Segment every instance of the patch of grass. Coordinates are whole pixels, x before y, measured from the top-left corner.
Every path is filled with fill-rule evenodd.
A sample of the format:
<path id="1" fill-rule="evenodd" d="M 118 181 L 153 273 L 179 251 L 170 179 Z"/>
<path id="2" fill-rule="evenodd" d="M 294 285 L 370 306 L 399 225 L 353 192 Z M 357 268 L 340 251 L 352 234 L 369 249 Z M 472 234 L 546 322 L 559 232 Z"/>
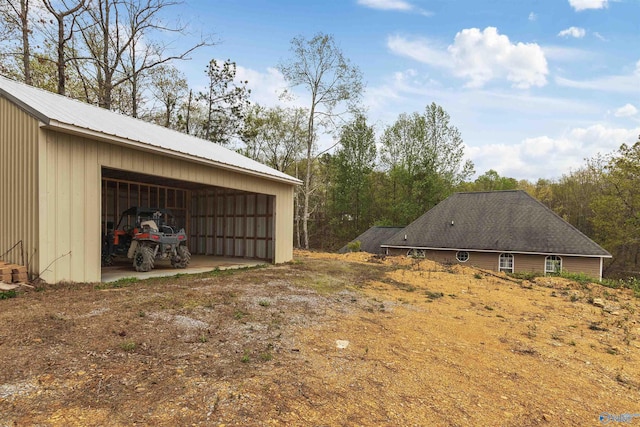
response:
<path id="1" fill-rule="evenodd" d="M 608 347 L 606 351 L 607 353 L 612 355 L 616 355 L 618 354 L 618 350 L 616 348 L 612 347 Z"/>
<path id="2" fill-rule="evenodd" d="M 528 330 L 526 334 L 527 337 L 531 338 L 535 338 L 537 335 L 537 327 L 535 324 L 532 324 L 528 325 Z"/>
<path id="3" fill-rule="evenodd" d="M 137 348 L 137 344 L 133 341 L 126 341 L 122 343 L 121 342 L 120 347 L 121 349 L 126 352 L 132 352 Z"/>
<path id="4" fill-rule="evenodd" d="M 263 307 L 269 307 L 271 304 L 271 302 L 267 300 L 261 300 L 260 302 L 259 300 L 259 305 Z"/>
<path id="5" fill-rule="evenodd" d="M 124 278 L 111 282 L 102 283 L 95 286 L 96 291 L 97 290 L 112 289 L 123 288 L 127 287 L 139 281 L 139 279 L 134 277 L 127 277 L 129 278 Z"/>
<path id="6" fill-rule="evenodd" d="M 516 279 L 523 280 L 531 281 L 536 278 L 538 277 L 542 277 L 543 275 L 542 273 L 534 272 L 519 272 L 515 273 L 507 273 L 508 276 Z"/>
<path id="7" fill-rule="evenodd" d="M 0 300 L 8 299 L 17 297 L 17 292 L 14 290 L 10 290 L 8 291 L 4 291 L 0 292 Z"/>
<path id="8" fill-rule="evenodd" d="M 574 273 L 563 271 L 559 274 L 559 278 L 560 277 L 571 280 L 578 283 L 583 286 L 592 283 L 598 283 L 599 281 L 584 273 Z"/>
<path id="9" fill-rule="evenodd" d="M 259 357 L 262 361 L 269 361 L 273 359 L 273 355 L 269 352 L 263 352 L 265 353 L 261 353 Z"/>
<path id="10" fill-rule="evenodd" d="M 238 309 L 234 313 L 234 319 L 238 320 L 242 320 L 248 313 Z"/>
<path id="11" fill-rule="evenodd" d="M 600 322 L 590 322 L 589 327 L 590 330 L 598 331 L 602 331 L 603 332 L 608 331 L 608 329 L 604 327 L 600 326 Z"/>
<path id="12" fill-rule="evenodd" d="M 631 276 L 627 278 L 619 279 L 603 279 L 602 285 L 607 287 L 616 289 L 623 288 L 631 289 L 633 291 L 635 298 L 640 298 L 640 278 Z"/>
<path id="13" fill-rule="evenodd" d="M 513 348 L 512 351 L 519 354 L 526 355 L 534 356 L 537 355 L 537 351 L 531 347 L 525 346 L 518 346 L 520 347 Z"/>
<path id="14" fill-rule="evenodd" d="M 202 334 L 201 334 L 198 339 L 199 342 L 202 343 L 206 343 L 208 341 L 208 337 L 206 335 Z"/>
<path id="15" fill-rule="evenodd" d="M 444 293 L 440 292 L 434 292 L 427 290 L 425 293 L 427 297 L 428 298 L 433 300 L 436 299 L 440 298 L 444 296 Z"/>
<path id="16" fill-rule="evenodd" d="M 479 273 L 475 273 L 473 277 L 476 279 L 481 279 L 484 277 Z"/>
<path id="17" fill-rule="evenodd" d="M 350 242 L 347 245 L 347 250 L 350 252 L 360 252 L 361 248 L 361 242 L 357 240 L 356 241 Z"/>
<path id="18" fill-rule="evenodd" d="M 248 363 L 250 362 L 250 358 L 249 351 L 247 350 L 245 350 L 243 355 L 240 360 L 243 363 Z"/>

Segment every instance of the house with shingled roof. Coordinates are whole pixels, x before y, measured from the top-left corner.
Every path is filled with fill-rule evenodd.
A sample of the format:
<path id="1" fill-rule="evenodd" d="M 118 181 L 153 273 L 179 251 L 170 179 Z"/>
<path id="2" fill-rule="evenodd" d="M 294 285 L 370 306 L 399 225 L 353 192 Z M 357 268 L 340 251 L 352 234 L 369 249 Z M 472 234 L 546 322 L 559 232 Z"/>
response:
<path id="1" fill-rule="evenodd" d="M 381 254 L 381 244 L 403 229 L 403 227 L 383 226 L 373 226 L 348 243 L 360 242 L 360 251 L 375 254 Z M 349 243 L 340 249 L 337 253 L 345 253 L 349 252 Z"/>
<path id="2" fill-rule="evenodd" d="M 485 269 L 511 273 L 522 272 L 556 273 L 562 271 L 585 274 L 591 277 L 602 279 L 603 259 L 611 258 L 611 254 L 540 202 L 521 189 L 505 191 L 456 193 L 440 203 L 383 243 L 381 247 L 388 255 L 404 255 L 429 258 L 439 262 L 466 264 Z"/>

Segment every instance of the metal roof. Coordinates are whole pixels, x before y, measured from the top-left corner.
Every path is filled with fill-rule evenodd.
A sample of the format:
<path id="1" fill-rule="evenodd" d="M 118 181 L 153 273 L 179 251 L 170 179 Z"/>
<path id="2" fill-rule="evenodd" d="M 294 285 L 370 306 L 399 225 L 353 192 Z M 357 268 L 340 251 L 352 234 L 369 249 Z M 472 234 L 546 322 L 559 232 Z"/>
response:
<path id="1" fill-rule="evenodd" d="M 138 147 L 207 163 L 214 166 L 260 176 L 269 179 L 298 185 L 301 181 L 286 174 L 242 155 L 218 144 L 134 118 L 11 80 L 0 76 L 0 95 L 5 97 L 42 122 L 46 127 L 63 132 L 87 135 L 91 137 Z"/>
<path id="2" fill-rule="evenodd" d="M 456 193 L 435 206 L 384 243 L 382 247 L 423 248 L 531 253 L 596 257 L 612 257 L 609 253 L 588 237 L 524 191 L 520 190 L 507 191 Z"/>

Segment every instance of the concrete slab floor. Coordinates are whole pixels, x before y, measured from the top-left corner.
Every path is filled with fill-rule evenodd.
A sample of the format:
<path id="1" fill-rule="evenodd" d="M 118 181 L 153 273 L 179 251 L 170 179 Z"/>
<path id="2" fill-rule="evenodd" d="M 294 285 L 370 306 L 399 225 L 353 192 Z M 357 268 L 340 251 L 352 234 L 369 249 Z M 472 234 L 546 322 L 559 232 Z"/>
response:
<path id="1" fill-rule="evenodd" d="M 251 259 L 219 257 L 199 255 L 193 255 L 188 267 L 184 269 L 173 268 L 168 260 L 156 260 L 154 268 L 148 272 L 137 272 L 133 266 L 132 260 L 124 258 L 115 260 L 114 265 L 102 268 L 101 282 L 112 282 L 126 278 L 136 278 L 140 280 L 155 277 L 162 277 L 173 276 L 177 274 L 194 274 L 208 272 L 217 268 L 221 270 L 226 269 L 241 268 L 269 264 L 269 261 Z"/>

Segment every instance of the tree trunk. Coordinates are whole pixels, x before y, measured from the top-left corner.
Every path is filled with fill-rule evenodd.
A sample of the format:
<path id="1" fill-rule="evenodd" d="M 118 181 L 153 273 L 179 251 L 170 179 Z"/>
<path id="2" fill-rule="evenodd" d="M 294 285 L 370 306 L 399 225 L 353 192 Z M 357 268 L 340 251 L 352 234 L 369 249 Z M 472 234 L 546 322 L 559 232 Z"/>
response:
<path id="1" fill-rule="evenodd" d="M 304 248 L 309 250 L 309 234 L 308 229 L 309 209 L 311 186 L 312 164 L 312 154 L 313 148 L 315 103 L 315 93 L 312 97 L 312 106 L 309 114 L 307 144 L 307 160 L 305 181 L 303 186 L 304 190 L 303 221 L 303 226 Z"/>
<path id="2" fill-rule="evenodd" d="M 63 20 L 64 16 L 60 14 L 56 16 L 58 24 L 58 35 L 57 58 L 58 86 L 58 94 L 65 95 L 66 78 L 65 73 L 65 66 L 64 47 L 65 43 L 64 38 L 64 24 Z"/>
<path id="3" fill-rule="evenodd" d="M 20 15 L 22 35 L 23 58 L 23 62 L 24 82 L 28 85 L 32 85 L 32 80 L 30 62 L 30 50 L 29 31 L 28 10 L 29 4 L 29 0 L 20 0 Z"/>

